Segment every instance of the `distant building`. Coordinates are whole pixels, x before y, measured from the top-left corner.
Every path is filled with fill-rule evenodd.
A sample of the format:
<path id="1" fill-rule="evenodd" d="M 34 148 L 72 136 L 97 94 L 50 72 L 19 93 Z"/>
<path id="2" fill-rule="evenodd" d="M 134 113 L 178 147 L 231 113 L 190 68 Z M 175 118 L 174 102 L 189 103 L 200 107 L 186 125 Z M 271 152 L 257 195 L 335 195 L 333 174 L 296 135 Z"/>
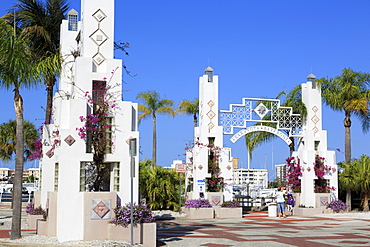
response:
<path id="1" fill-rule="evenodd" d="M 247 185 L 247 184 L 251 187 L 258 187 L 267 188 L 268 186 L 268 169 L 251 169 L 242 168 L 238 169 L 235 169 L 233 175 L 233 181 L 234 185 L 239 186 Z"/>
<path id="2" fill-rule="evenodd" d="M 276 180 L 283 181 L 287 181 L 287 166 L 284 164 L 278 164 L 280 165 L 275 165 L 276 173 Z"/>
<path id="3" fill-rule="evenodd" d="M 2 180 L 6 179 L 10 176 L 11 172 L 12 171 L 8 168 L 0 168 L 0 180 Z"/>

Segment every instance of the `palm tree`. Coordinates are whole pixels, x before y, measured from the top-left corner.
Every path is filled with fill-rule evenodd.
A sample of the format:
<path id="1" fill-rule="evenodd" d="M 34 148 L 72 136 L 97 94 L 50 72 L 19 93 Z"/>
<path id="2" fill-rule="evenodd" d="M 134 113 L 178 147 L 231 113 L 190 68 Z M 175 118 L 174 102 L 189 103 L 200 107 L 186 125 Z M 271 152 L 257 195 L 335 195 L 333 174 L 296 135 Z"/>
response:
<path id="1" fill-rule="evenodd" d="M 21 212 L 22 206 L 21 202 L 22 194 L 22 181 L 24 158 L 24 137 L 23 100 L 19 89 L 25 87 L 29 87 L 37 83 L 43 77 L 47 76 L 50 71 L 56 67 L 52 67 L 55 61 L 51 56 L 45 60 L 41 60 L 31 52 L 30 46 L 31 42 L 25 32 L 18 35 L 15 27 L 9 24 L 4 20 L 0 18 L 0 85 L 9 90 L 10 88 L 14 93 L 14 105 L 16 116 L 16 149 L 15 173 L 13 185 L 13 212 L 11 234 L 11 239 L 21 238 Z"/>
<path id="2" fill-rule="evenodd" d="M 336 111 L 345 112 L 345 117 L 343 122 L 345 129 L 345 162 L 351 162 L 351 134 L 350 130 L 351 126 L 351 115 L 353 114 L 359 118 L 362 123 L 363 132 L 367 132 L 370 126 L 369 109 L 370 90 L 368 90 L 370 79 L 370 74 L 358 72 L 355 72 L 350 68 L 342 70 L 342 75 L 330 79 L 322 78 L 318 80 L 318 83 L 322 85 L 322 94 L 324 102 L 331 108 Z M 346 197 L 346 205 L 349 211 L 351 209 L 351 190 L 347 188 Z"/>
<path id="3" fill-rule="evenodd" d="M 347 190 L 354 191 L 359 191 L 361 195 L 361 204 L 363 208 L 363 211 L 369 211 L 369 204 L 368 202 L 370 198 L 370 156 L 363 155 L 358 159 L 353 159 L 349 162 L 344 162 L 338 164 L 345 170 L 339 174 L 339 180 L 341 187 Z"/>
<path id="4" fill-rule="evenodd" d="M 285 100 L 281 103 L 281 106 L 286 107 L 292 107 L 293 114 L 299 114 L 304 122 L 307 116 L 307 110 L 305 105 L 302 101 L 302 96 L 301 85 L 297 85 L 289 92 L 283 91 L 278 94 L 276 98 L 280 98 L 285 95 Z M 249 154 L 249 157 L 252 157 L 252 153 L 255 148 L 263 143 L 267 143 L 277 137 L 277 136 L 271 133 L 259 131 L 260 132 L 254 132 L 246 134 L 246 143 Z M 295 149 L 295 141 L 294 137 L 289 137 L 292 142 L 289 146 L 290 150 L 290 155 Z M 264 125 L 276 128 L 276 123 L 264 123 Z M 269 118 L 271 116 L 266 114 L 265 118 Z"/>
<path id="5" fill-rule="evenodd" d="M 15 120 L 11 120 L 7 122 L 0 125 L 0 159 L 4 161 L 8 161 L 12 159 L 12 155 L 16 153 L 16 129 L 17 125 Z M 30 155 L 32 150 L 35 148 L 34 143 L 35 140 L 38 139 L 38 133 L 34 125 L 30 122 L 25 120 L 23 125 L 24 131 L 24 159 L 27 160 Z"/>
<path id="6" fill-rule="evenodd" d="M 41 57 L 59 56 L 60 34 L 60 26 L 63 19 L 66 19 L 66 14 L 69 6 L 65 0 L 49 0 L 45 1 L 37 0 L 20 0 L 13 6 L 12 10 L 5 18 L 10 21 L 16 20 L 17 26 L 30 36 L 31 41 L 31 50 L 40 58 Z M 45 110 L 45 123 L 51 123 L 51 116 L 53 100 L 53 88 L 55 85 L 56 77 L 59 73 L 62 59 L 61 58 L 55 61 L 57 64 L 57 70 L 50 71 L 48 76 L 44 77 L 44 83 L 46 87 L 47 95 L 47 100 Z"/>
<path id="7" fill-rule="evenodd" d="M 146 92 L 142 92 L 137 95 L 137 99 L 141 99 L 142 103 L 138 108 L 139 111 L 142 112 L 139 116 L 139 121 L 150 116 L 151 116 L 153 124 L 153 142 L 152 161 L 155 166 L 156 164 L 156 159 L 157 141 L 156 126 L 156 122 L 157 114 L 169 114 L 170 116 L 174 116 L 175 112 L 173 109 L 173 101 L 166 99 L 161 99 L 159 93 L 152 91 L 148 91 Z"/>
<path id="8" fill-rule="evenodd" d="M 145 160 L 140 161 L 139 184 L 139 187 L 141 198 L 145 198 L 149 207 L 152 209 L 170 209 L 179 210 L 179 200 L 180 196 L 178 188 L 179 180 L 179 174 L 173 169 L 167 169 L 160 166 L 154 166 L 150 160 L 143 159 Z"/>
<path id="9" fill-rule="evenodd" d="M 362 123 L 362 128 L 364 132 L 368 131 L 370 126 L 369 109 L 370 90 L 368 88 L 370 81 L 370 74 L 367 73 L 355 72 L 351 68 L 342 70 L 342 75 L 330 79 L 322 78 L 317 81 L 322 85 L 322 94 L 324 102 L 331 108 L 336 111 L 345 112 L 345 117 L 343 122 L 345 129 L 345 161 L 348 162 L 351 160 L 351 135 L 350 131 L 351 125 L 351 116 L 352 114 L 359 118 Z"/>
<path id="10" fill-rule="evenodd" d="M 193 117 L 194 124 L 194 128 L 197 127 L 199 110 L 199 99 L 195 99 L 194 101 L 183 100 L 179 105 L 178 108 L 178 112 L 183 114 L 192 115 Z"/>

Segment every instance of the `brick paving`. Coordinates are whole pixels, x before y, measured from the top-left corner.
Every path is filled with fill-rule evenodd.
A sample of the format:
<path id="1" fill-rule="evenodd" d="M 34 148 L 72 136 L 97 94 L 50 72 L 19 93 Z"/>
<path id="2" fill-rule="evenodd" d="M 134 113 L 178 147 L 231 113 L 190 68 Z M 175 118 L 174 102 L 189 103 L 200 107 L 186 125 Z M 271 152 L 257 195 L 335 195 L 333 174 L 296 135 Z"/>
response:
<path id="1" fill-rule="evenodd" d="M 239 219 L 180 220 L 157 221 L 157 246 L 185 246 L 189 247 L 196 246 L 218 247 L 235 246 L 304 246 L 311 247 L 319 246 L 321 247 L 338 246 L 370 246 L 370 218 L 365 218 L 357 217 L 345 216 L 338 214 L 339 218 L 334 215 L 323 215 L 312 217 L 307 217 L 291 216 L 287 218 L 268 217 L 267 212 L 252 212 Z"/>
<path id="2" fill-rule="evenodd" d="M 370 246 L 370 213 L 344 214 L 333 214 L 314 216 L 308 217 L 290 216 L 286 218 L 268 217 L 267 212 L 250 212 L 244 215 L 242 219 L 216 219 L 196 220 L 178 219 L 157 221 L 157 246 L 161 247 L 168 246 L 170 247 L 175 246 L 194 247 L 198 246 L 211 247 L 223 247 L 240 246 L 273 247 L 277 246 L 281 247 L 294 246 L 320 247 L 347 246 Z M 36 230 L 22 230 L 22 236 L 36 235 Z M 0 238 L 9 238 L 9 234 L 10 230 L 0 230 Z M 32 246 L 24 244 L 23 246 Z"/>

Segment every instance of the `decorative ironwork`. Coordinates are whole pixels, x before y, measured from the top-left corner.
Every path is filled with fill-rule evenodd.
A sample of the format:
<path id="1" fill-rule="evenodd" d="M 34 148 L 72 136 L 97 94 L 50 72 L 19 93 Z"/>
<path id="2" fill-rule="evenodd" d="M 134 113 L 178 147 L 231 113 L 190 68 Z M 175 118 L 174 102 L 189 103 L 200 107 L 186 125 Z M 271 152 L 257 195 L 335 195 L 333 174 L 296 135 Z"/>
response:
<path id="1" fill-rule="evenodd" d="M 242 98 L 242 104 L 230 104 L 229 110 L 220 110 L 220 125 L 222 125 L 224 134 L 234 134 L 234 128 L 246 128 L 248 122 L 272 123 L 276 124 L 276 130 L 287 130 L 289 133 L 289 137 L 298 136 L 302 136 L 302 120 L 299 114 L 293 114 L 293 111 L 291 107 L 286 107 L 280 106 L 280 100 L 276 99 Z"/>

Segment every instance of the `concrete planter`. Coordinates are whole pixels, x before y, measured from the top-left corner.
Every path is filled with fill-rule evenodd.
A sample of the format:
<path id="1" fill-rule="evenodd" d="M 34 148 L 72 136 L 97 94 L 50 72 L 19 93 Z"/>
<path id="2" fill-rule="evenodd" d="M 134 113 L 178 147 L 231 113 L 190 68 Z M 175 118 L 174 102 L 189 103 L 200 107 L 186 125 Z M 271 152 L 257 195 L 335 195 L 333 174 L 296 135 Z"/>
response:
<path id="1" fill-rule="evenodd" d="M 135 244 L 141 244 L 148 247 L 155 247 L 156 245 L 156 223 L 145 223 L 141 224 L 138 224 L 137 227 L 133 227 L 134 231 L 133 238 Z M 117 226 L 113 224 L 108 224 L 108 239 L 111 240 L 124 240 L 130 242 L 130 233 L 131 229 L 130 225 L 126 228 L 122 226 Z"/>
<path id="2" fill-rule="evenodd" d="M 190 220 L 191 219 L 207 219 L 214 218 L 214 210 L 211 206 L 211 208 L 185 208 L 184 212 Z"/>
<path id="3" fill-rule="evenodd" d="M 44 236 L 49 236 L 49 232 L 48 221 L 37 221 L 37 235 Z"/>
<path id="4" fill-rule="evenodd" d="M 223 207 L 219 208 L 219 212 L 218 213 L 217 212 L 215 217 L 218 218 L 242 218 L 242 209 L 241 207 L 235 208 L 221 208 Z"/>
<path id="5" fill-rule="evenodd" d="M 298 208 L 294 208 L 294 213 L 292 213 L 296 216 L 308 216 L 317 214 L 321 214 L 322 212 L 323 211 L 319 208 L 304 208 L 296 207 Z"/>
<path id="6" fill-rule="evenodd" d="M 27 214 L 27 222 L 29 226 L 29 229 L 36 229 L 37 220 L 41 220 L 43 219 L 43 215 L 33 215 Z"/>

